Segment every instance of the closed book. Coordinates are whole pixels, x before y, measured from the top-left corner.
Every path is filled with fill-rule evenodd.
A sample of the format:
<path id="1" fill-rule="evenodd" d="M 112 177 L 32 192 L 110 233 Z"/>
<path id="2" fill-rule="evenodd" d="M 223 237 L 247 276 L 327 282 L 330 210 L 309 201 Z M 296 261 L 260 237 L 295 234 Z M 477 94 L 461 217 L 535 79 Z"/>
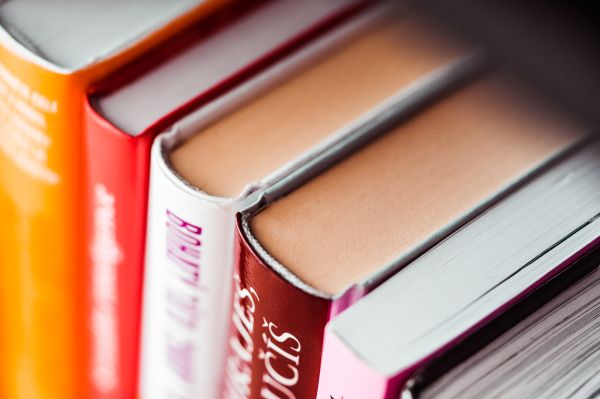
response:
<path id="1" fill-rule="evenodd" d="M 566 269 L 525 297 L 488 324 L 441 356 L 434 359 L 413 375 L 402 391 L 402 399 L 519 397 L 554 398 L 594 397 L 600 388 L 598 380 L 598 347 L 600 342 L 597 313 L 600 300 L 600 247 L 596 246 Z"/>
<path id="2" fill-rule="evenodd" d="M 348 146 L 357 146 L 377 130 L 373 128 L 404 112 L 420 106 L 436 93 L 442 92 L 473 69 L 471 58 L 462 44 L 449 42 L 429 33 L 420 23 L 402 15 L 394 6 L 384 6 L 353 18 L 308 46 L 179 121 L 156 139 L 152 148 L 142 326 L 140 394 L 143 399 L 170 397 L 221 397 L 228 328 L 236 212 L 262 196 L 264 189 L 280 181 L 300 175 L 324 159 L 335 158 Z"/>
<path id="3" fill-rule="evenodd" d="M 143 263 L 146 224 L 150 147 L 156 134 L 171 123 L 253 76 L 347 18 L 360 8 L 358 1 L 340 0 L 298 2 L 289 0 L 231 4 L 197 23 L 138 59 L 108 76 L 90 90 L 85 110 L 87 172 L 86 189 L 90 200 L 87 205 L 86 270 L 90 288 L 87 293 L 86 310 L 90 332 L 87 336 L 91 351 L 89 368 L 93 398 L 133 398 L 136 392 Z"/>
<path id="4" fill-rule="evenodd" d="M 579 259 L 600 243 L 600 185 L 597 173 L 600 166 L 600 142 L 586 139 L 570 149 L 499 201 L 434 247 L 413 261 L 383 284 L 328 324 L 325 339 L 318 398 L 398 398 L 402 394 L 402 388 L 415 372 L 429 362 L 459 344 L 555 276 L 576 264 Z M 544 125 L 549 119 L 539 121 L 545 138 L 555 137 L 553 129 L 558 124 Z M 531 397 L 527 395 L 507 394 L 507 397 Z M 562 356 L 570 356 L 571 348 L 562 352 Z M 555 351 L 545 360 L 561 355 Z M 510 384 L 517 391 L 519 385 L 514 381 Z M 513 360 L 507 359 L 506 366 L 510 368 Z M 473 382 L 472 388 L 485 381 Z M 532 107 L 522 111 L 531 114 Z M 476 397 L 487 397 L 481 391 Z M 519 370 L 515 367 L 511 370 L 517 375 Z"/>
<path id="5" fill-rule="evenodd" d="M 243 397 L 315 397 L 321 374 L 320 398 L 379 398 L 381 388 L 365 375 L 343 374 L 351 365 L 349 358 L 329 349 L 331 343 L 323 341 L 326 323 L 333 318 L 334 323 L 370 299 L 380 288 L 375 288 L 391 276 L 393 280 L 404 275 L 403 266 L 447 236 L 506 195 L 511 189 L 578 141 L 582 133 L 578 125 L 541 102 L 507 78 L 494 75 L 481 78 L 440 98 L 363 148 L 303 184 L 268 189 L 261 202 L 243 211 L 239 217 L 230 347 L 227 366 L 229 390 Z M 426 293 L 437 299 L 439 292 L 427 288 L 428 278 L 423 278 L 406 289 L 392 291 L 402 300 L 388 298 L 386 314 L 374 307 L 359 321 L 356 334 L 363 339 L 362 329 L 376 329 L 381 318 L 395 319 L 397 302 L 419 309 L 419 301 Z M 323 347 L 324 367 L 319 372 Z M 419 297 L 414 297 L 414 291 L 424 293 Z M 401 322 L 414 323 L 410 318 Z"/>
<path id="6" fill-rule="evenodd" d="M 140 2 L 122 2 L 84 1 L 3 1 L 0 7 L 0 201 L 0 311 L 2 367 L 0 373 L 0 398 L 82 398 L 87 377 L 84 368 L 86 352 L 82 338 L 86 335 L 82 303 L 85 286 L 83 263 L 85 249 L 82 218 L 84 205 L 83 102 L 87 85 L 173 34 L 218 5 L 220 1 Z"/>

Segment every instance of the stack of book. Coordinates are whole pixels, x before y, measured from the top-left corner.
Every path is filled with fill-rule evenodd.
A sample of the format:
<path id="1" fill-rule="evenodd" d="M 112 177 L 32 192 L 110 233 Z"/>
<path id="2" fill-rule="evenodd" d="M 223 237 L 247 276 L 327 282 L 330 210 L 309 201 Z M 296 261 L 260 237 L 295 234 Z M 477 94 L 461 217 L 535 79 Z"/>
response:
<path id="1" fill-rule="evenodd" d="M 600 393 L 600 336 L 596 319 L 600 298 L 600 145 L 591 126 L 497 66 L 483 49 L 397 2 L 354 0 L 181 1 L 177 2 L 26 0 L 0 2 L 0 399 L 382 398 L 589 397 Z"/>

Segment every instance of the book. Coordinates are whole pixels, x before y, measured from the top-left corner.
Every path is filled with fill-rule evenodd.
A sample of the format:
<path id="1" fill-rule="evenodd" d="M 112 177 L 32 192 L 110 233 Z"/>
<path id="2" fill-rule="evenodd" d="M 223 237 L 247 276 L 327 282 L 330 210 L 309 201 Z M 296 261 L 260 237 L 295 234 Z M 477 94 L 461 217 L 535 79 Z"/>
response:
<path id="1" fill-rule="evenodd" d="M 600 145 L 596 139 L 583 140 L 505 197 L 440 243 L 413 261 L 363 299 L 331 321 L 326 330 L 318 398 L 362 398 L 367 392 L 370 398 L 398 398 L 403 386 L 416 370 L 462 341 L 559 273 L 566 269 L 600 243 L 600 185 L 597 178 Z M 540 124 L 548 138 L 554 135 L 550 125 Z M 531 113 L 530 107 L 521 112 Z"/>
<path id="2" fill-rule="evenodd" d="M 402 392 L 402 398 L 495 397 L 525 397 L 548 398 L 593 397 L 600 387 L 595 376 L 598 372 L 596 364 L 598 339 L 596 314 L 600 297 L 600 247 L 596 246 L 570 266 L 498 317 L 446 353 L 427 364 L 409 380 Z"/>
<path id="3" fill-rule="evenodd" d="M 84 252 L 82 213 L 84 201 L 83 188 L 83 99 L 87 85 L 160 42 L 219 5 L 220 1 L 138 2 L 115 2 L 87 1 L 83 2 L 30 0 L 2 2 L 0 9 L 0 213 L 0 311 L 2 367 L 0 373 L 0 398 L 80 398 L 83 394 L 86 376 L 82 366 L 86 352 L 81 339 L 86 333 L 81 305 L 85 288 L 82 267 Z"/>
<path id="4" fill-rule="evenodd" d="M 227 362 L 230 397 L 316 397 L 322 353 L 324 347 L 319 397 L 360 398 L 381 396 L 379 381 L 371 381 L 368 375 L 345 372 L 365 358 L 362 352 L 355 359 L 338 349 L 355 336 L 366 339 L 378 331 L 400 340 L 403 322 L 414 323 L 417 316 L 429 317 L 429 310 L 419 306 L 427 295 L 451 303 L 455 301 L 428 287 L 431 276 L 424 270 L 420 280 L 412 280 L 409 288 L 392 286 L 412 268 L 397 270 L 447 236 L 456 237 L 452 232 L 505 196 L 518 184 L 579 141 L 583 132 L 579 125 L 506 78 L 494 75 L 483 77 L 438 99 L 373 142 L 303 184 L 267 189 L 263 200 L 243 211 L 238 218 L 237 266 L 235 271 L 230 352 Z M 323 340 L 326 323 L 333 318 L 330 331 L 358 312 L 362 317 L 343 331 L 349 333 L 333 343 Z M 406 315 L 395 330 L 384 320 L 396 320 L 400 305 L 414 306 L 416 314 Z M 392 344 L 375 336 L 373 344 L 387 343 L 381 350 L 395 359 L 402 357 Z M 452 269 L 443 269 L 444 275 L 460 275 Z M 389 294 L 380 300 L 378 290 Z M 382 283 L 391 276 L 391 284 Z M 443 255 L 452 258 L 446 250 Z"/>
<path id="5" fill-rule="evenodd" d="M 476 64 L 467 46 L 427 31 L 423 24 L 397 10 L 394 5 L 385 5 L 349 21 L 260 75 L 179 121 L 155 140 L 152 151 L 142 326 L 140 396 L 145 399 L 166 397 L 220 397 L 227 343 L 236 212 L 260 197 L 266 188 L 295 174 L 304 175 L 303 171 L 324 159 L 338 156 L 346 144 L 357 146 L 378 126 L 402 113 L 418 107 L 472 72 Z"/>
<path id="6" fill-rule="evenodd" d="M 283 1 L 233 3 L 199 22 L 96 83 L 89 91 L 85 108 L 87 173 L 86 190 L 90 200 L 86 207 L 87 231 L 87 278 L 91 288 L 88 292 L 86 307 L 91 334 L 87 335 L 91 351 L 89 370 L 93 398 L 134 398 L 136 393 L 144 245 L 145 241 L 150 148 L 155 135 L 170 124 L 269 67 L 359 11 L 364 4 L 352 0 Z"/>

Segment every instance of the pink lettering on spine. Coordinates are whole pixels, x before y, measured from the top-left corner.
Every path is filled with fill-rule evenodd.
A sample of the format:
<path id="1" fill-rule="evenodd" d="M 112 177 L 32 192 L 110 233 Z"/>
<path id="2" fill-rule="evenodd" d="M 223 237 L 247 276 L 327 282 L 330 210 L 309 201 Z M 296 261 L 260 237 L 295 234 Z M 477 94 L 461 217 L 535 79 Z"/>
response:
<path id="1" fill-rule="evenodd" d="M 195 350 L 193 339 L 185 337 L 193 336 L 194 329 L 198 324 L 198 318 L 200 306 L 200 297 L 199 299 L 202 266 L 201 262 L 202 254 L 202 242 L 201 238 L 203 231 L 201 227 L 191 223 L 178 216 L 170 210 L 166 210 L 166 256 L 169 261 L 168 268 L 167 305 L 167 314 L 169 321 L 168 330 L 174 328 L 191 334 L 182 336 L 178 334 L 172 335 L 168 333 L 166 345 L 168 363 L 171 371 L 186 384 L 191 384 L 194 374 L 192 361 Z"/>

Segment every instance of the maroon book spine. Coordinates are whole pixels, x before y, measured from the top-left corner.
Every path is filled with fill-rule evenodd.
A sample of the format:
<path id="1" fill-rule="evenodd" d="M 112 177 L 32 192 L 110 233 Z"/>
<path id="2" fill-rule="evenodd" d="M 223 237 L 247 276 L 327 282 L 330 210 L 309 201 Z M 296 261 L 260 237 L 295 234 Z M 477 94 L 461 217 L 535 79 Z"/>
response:
<path id="1" fill-rule="evenodd" d="M 236 244 L 236 266 L 234 270 L 229 351 L 227 360 L 224 387 L 224 398 L 316 398 L 325 324 L 329 319 L 334 301 L 302 291 L 281 277 L 265 264 L 244 239 L 238 225 Z"/>

